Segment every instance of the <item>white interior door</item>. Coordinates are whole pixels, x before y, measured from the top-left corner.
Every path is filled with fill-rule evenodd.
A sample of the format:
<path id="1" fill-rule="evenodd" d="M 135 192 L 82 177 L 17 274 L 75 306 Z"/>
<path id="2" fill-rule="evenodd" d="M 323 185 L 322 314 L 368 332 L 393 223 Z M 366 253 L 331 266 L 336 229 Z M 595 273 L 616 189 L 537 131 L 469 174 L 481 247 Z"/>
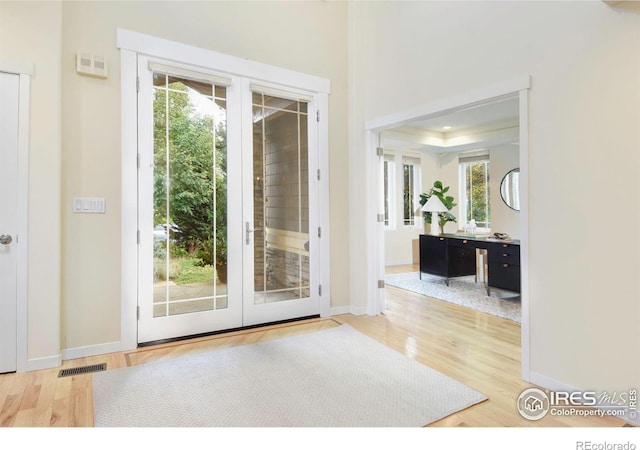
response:
<path id="1" fill-rule="evenodd" d="M 138 60 L 139 93 L 138 98 L 139 167 L 138 172 L 139 279 L 138 284 L 138 343 L 147 342 L 320 314 L 317 254 L 320 230 L 317 215 L 318 194 L 317 167 L 318 128 L 315 97 L 254 84 L 246 77 L 226 76 L 140 56 Z"/>
<path id="2" fill-rule="evenodd" d="M 17 343 L 17 252 L 16 245 L 18 200 L 17 193 L 18 171 L 18 147 L 19 75 L 0 72 L 0 191 L 1 195 L 0 208 L 0 373 L 16 371 Z"/>

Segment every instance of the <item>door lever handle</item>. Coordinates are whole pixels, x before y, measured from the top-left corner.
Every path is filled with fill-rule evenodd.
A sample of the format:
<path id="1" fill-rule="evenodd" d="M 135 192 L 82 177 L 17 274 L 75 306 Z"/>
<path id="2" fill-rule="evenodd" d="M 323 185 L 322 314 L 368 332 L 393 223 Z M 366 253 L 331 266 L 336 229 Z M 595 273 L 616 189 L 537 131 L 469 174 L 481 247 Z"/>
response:
<path id="1" fill-rule="evenodd" d="M 251 242 L 251 233 L 255 231 L 255 229 L 252 229 L 249 222 L 246 222 L 246 226 L 245 230 L 246 236 L 246 245 L 249 245 Z"/>

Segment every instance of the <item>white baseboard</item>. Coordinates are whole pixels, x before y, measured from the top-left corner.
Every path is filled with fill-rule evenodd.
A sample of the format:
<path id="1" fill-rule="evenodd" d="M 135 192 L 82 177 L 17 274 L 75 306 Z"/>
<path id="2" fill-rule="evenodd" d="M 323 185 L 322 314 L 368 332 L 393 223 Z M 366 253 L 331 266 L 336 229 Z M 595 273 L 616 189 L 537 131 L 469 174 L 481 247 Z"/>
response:
<path id="1" fill-rule="evenodd" d="M 554 392 L 579 392 L 584 390 L 559 381 L 545 375 L 533 372 L 530 372 L 530 383 Z M 640 426 L 640 417 L 636 416 L 635 418 L 625 417 L 621 417 L 621 419 L 633 424 Z M 605 409 L 612 404 L 601 404 L 594 407 L 598 409 Z"/>
<path id="2" fill-rule="evenodd" d="M 351 306 L 349 312 L 350 313 L 354 315 L 363 315 L 367 314 L 367 307 L 365 306 Z"/>
<path id="3" fill-rule="evenodd" d="M 67 360 L 91 356 L 93 356 L 122 351 L 121 344 L 118 340 L 118 342 L 114 342 L 102 344 L 64 349 L 62 353 L 62 359 Z"/>
<path id="4" fill-rule="evenodd" d="M 410 265 L 415 264 L 416 264 L 412 259 L 408 259 L 406 260 L 397 260 L 385 261 L 385 266 Z"/>
<path id="5" fill-rule="evenodd" d="M 345 314 L 359 315 L 363 315 L 367 314 L 367 310 L 366 306 L 360 306 L 356 307 L 349 305 L 345 305 L 347 306 L 333 307 L 330 310 L 330 316 Z"/>
<path id="6" fill-rule="evenodd" d="M 579 389 L 575 387 L 559 381 L 544 375 L 534 372 L 530 372 L 530 383 L 547 389 L 554 392 L 561 391 L 572 392 L 579 391 Z"/>
<path id="7" fill-rule="evenodd" d="M 347 306 L 331 307 L 330 310 L 330 316 L 332 316 L 344 314 L 348 314 L 350 312 L 349 308 L 350 309 L 349 305 L 345 305 Z"/>
<path id="8" fill-rule="evenodd" d="M 62 355 L 47 356 L 49 357 L 36 358 L 27 360 L 26 371 L 34 371 L 54 368 L 59 367 L 62 363 Z"/>

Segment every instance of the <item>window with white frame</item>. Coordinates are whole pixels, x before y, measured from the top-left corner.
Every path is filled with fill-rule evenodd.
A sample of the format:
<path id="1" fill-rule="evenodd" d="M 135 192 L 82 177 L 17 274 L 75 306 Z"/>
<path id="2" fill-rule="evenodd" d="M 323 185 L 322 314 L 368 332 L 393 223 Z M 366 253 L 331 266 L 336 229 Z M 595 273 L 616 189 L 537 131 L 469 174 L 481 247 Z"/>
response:
<path id="1" fill-rule="evenodd" d="M 403 197 L 402 201 L 403 209 L 403 224 L 406 226 L 415 226 L 420 223 L 415 214 L 418 204 L 421 185 L 421 161 L 419 157 L 402 156 L 402 174 L 403 180 L 402 193 Z"/>
<path id="2" fill-rule="evenodd" d="M 464 157 L 459 158 L 460 201 L 459 203 L 461 220 L 460 221 L 462 226 L 474 219 L 478 229 L 485 230 L 489 230 L 491 222 L 490 215 L 490 193 L 489 189 L 490 175 L 490 163 L 488 154 Z"/>
<path id="3" fill-rule="evenodd" d="M 393 154 L 384 154 L 383 167 L 383 197 L 384 219 L 384 225 L 387 229 L 393 227 L 395 214 L 394 213 L 396 203 L 394 194 L 396 190 L 394 189 L 395 183 L 395 158 Z"/>

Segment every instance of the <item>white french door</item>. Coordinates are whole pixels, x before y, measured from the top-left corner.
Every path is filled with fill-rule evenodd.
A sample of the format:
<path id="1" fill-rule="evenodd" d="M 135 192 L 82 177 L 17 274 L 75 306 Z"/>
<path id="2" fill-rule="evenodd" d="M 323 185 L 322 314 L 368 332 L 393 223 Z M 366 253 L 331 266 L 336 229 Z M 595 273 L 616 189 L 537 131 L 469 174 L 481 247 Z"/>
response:
<path id="1" fill-rule="evenodd" d="M 316 257 L 318 234 L 308 232 L 317 228 L 317 179 L 308 175 L 317 169 L 317 126 L 314 97 L 253 83 L 248 78 L 226 75 L 140 56 L 138 60 L 139 91 L 138 98 L 138 221 L 139 231 L 138 260 L 138 343 L 147 342 L 320 314 Z"/>
<path id="2" fill-rule="evenodd" d="M 18 197 L 17 193 L 18 175 L 18 129 L 19 107 L 19 91 L 20 75 L 0 72 L 0 191 L 2 198 L 0 205 L 0 373 L 16 371 L 17 357 L 17 257 L 16 238 L 18 226 Z"/>
<path id="3" fill-rule="evenodd" d="M 318 183 L 317 172 L 318 134 L 317 107 L 313 97 L 275 89 L 253 83 L 246 79 L 243 82 L 243 159 L 246 163 L 243 172 L 243 211 L 245 230 L 244 254 L 243 325 L 251 325 L 320 314 L 318 273 L 318 243 L 321 235 L 318 223 Z"/>

